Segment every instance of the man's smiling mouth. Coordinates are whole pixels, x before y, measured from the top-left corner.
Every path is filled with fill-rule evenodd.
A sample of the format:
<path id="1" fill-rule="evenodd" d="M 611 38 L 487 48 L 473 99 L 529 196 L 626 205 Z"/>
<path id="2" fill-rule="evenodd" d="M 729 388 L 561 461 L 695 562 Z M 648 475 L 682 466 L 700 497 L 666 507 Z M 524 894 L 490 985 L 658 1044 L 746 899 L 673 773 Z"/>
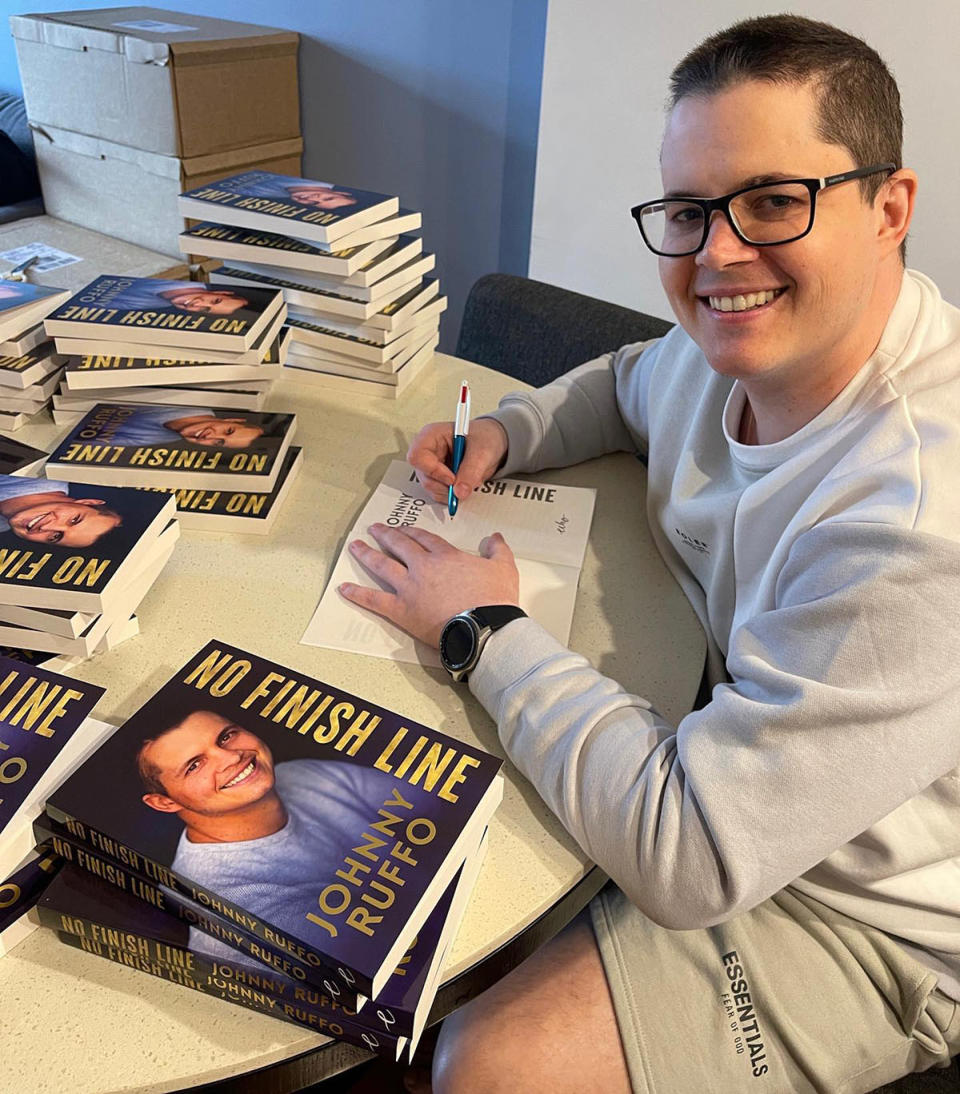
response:
<path id="1" fill-rule="evenodd" d="M 233 787 L 245 780 L 253 774 L 257 766 L 255 760 L 251 760 L 240 772 L 221 787 L 221 790 Z"/>
<path id="2" fill-rule="evenodd" d="M 725 296 L 701 296 L 700 299 L 708 303 L 712 309 L 724 312 L 740 312 L 755 309 L 769 304 L 785 292 L 786 288 L 779 288 L 770 290 Z"/>
<path id="3" fill-rule="evenodd" d="M 45 512 L 36 516 L 25 523 L 24 528 L 27 532 L 33 531 L 38 525 L 42 526 L 51 515 L 49 512 Z"/>

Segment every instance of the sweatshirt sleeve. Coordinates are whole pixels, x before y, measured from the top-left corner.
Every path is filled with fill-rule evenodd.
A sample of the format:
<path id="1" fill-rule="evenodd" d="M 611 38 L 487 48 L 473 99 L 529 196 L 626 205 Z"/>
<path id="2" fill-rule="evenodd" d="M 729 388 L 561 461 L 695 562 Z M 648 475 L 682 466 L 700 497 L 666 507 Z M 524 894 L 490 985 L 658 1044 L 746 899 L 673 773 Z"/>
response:
<path id="1" fill-rule="evenodd" d="M 535 472 L 545 468 L 567 466 L 615 451 L 646 451 L 646 406 L 650 372 L 657 354 L 648 352 L 663 340 L 653 340 L 626 346 L 580 365 L 542 388 L 509 394 L 502 399 L 497 410 L 485 416 L 495 418 L 505 427 L 509 441 L 507 458 L 500 473 Z"/>
<path id="2" fill-rule="evenodd" d="M 577 841 L 646 915 L 669 928 L 686 929 L 712 925 L 757 905 L 960 763 L 960 638 L 955 605 L 960 603 L 960 545 L 937 537 L 879 525 L 824 524 L 798 537 L 780 575 L 775 606 L 736 629 L 726 661 L 733 683 L 717 686 L 711 702 L 672 727 L 645 698 L 630 694 L 551 638 L 532 620 L 516 620 L 490 638 L 469 686 L 496 721 L 505 750 Z"/>

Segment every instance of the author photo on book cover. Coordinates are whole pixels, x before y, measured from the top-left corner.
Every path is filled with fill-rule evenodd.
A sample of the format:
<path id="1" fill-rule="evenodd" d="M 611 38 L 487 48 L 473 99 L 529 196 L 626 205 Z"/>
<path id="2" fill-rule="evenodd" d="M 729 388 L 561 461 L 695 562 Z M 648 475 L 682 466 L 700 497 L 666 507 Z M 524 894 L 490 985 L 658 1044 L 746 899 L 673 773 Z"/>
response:
<path id="1" fill-rule="evenodd" d="M 168 446 L 179 442 L 205 447 L 246 450 L 255 445 L 265 451 L 276 451 L 284 432 L 284 416 L 258 414 L 238 415 L 229 411 L 218 412 L 213 408 L 159 405 L 153 407 L 141 406 L 111 427 L 110 443 L 122 447 Z"/>
<path id="2" fill-rule="evenodd" d="M 5 475 L 0 477 L 0 535 L 10 531 L 20 539 L 40 544 L 58 545 L 65 548 L 89 548 L 123 524 L 122 515 L 100 498 L 88 496 L 98 491 L 93 486 Z"/>
<path id="3" fill-rule="evenodd" d="M 359 197 L 347 189 L 338 189 L 332 184 L 266 172 L 256 172 L 243 177 L 240 187 L 244 195 L 291 201 L 317 209 L 332 210 L 358 205 Z"/>
<path id="4" fill-rule="evenodd" d="M 641 663 L 623 684 L 517 612 L 520 577 L 508 541 L 494 533 L 476 556 L 420 529 L 373 525 L 379 550 L 358 539 L 349 548 L 377 582 L 341 585 L 341 594 L 438 648 L 444 630 L 466 650 L 469 688 L 493 719 L 507 756 L 610 882 L 563 932 L 443 1022 L 434 1059 L 433 1094 L 515 1092 L 867 1094 L 912 1072 L 948 1069 L 902 1088 L 955 1090 L 960 1028 L 960 307 L 904 256 L 931 250 L 907 235 L 923 186 L 903 158 L 903 113 L 896 78 L 872 44 L 834 25 L 792 14 L 748 18 L 696 42 L 671 72 L 663 135 L 632 151 L 659 168 L 659 182 L 618 215 L 636 238 L 637 260 L 655 264 L 677 322 L 663 336 L 608 349 L 541 387 L 508 393 L 492 413 L 473 419 L 459 472 L 451 472 L 452 422 L 428 423 L 412 440 L 407 458 L 438 502 L 452 485 L 463 507 L 487 477 L 535 474 L 620 452 L 644 460 L 647 481 L 636 502 L 660 555 L 702 625 L 708 659 L 694 708 L 675 717 L 659 711 L 656 687 L 636 695 Z M 909 90 L 917 120 L 953 111 L 931 78 Z M 928 223 L 956 232 L 955 190 L 946 179 Z M 851 6 L 841 14 L 879 31 L 878 5 Z M 888 41 L 907 39 L 919 14 L 903 5 Z M 916 130 L 940 145 L 954 123 Z M 629 662 L 626 636 L 612 635 L 612 649 Z M 474 612 L 471 643 L 457 613 Z M 630 596 L 628 577 L 603 593 Z M 899 57 L 926 60 L 911 40 Z M 457 645 L 447 667 L 462 681 Z"/>
<path id="5" fill-rule="evenodd" d="M 201 282 L 154 282 L 144 277 L 111 298 L 111 306 L 120 309 L 150 311 L 175 309 L 179 311 L 216 316 L 229 316 L 253 322 L 260 318 L 261 312 L 252 306 L 249 296 L 225 287 L 211 287 Z"/>
<path id="6" fill-rule="evenodd" d="M 143 740 L 136 757 L 144 807 L 179 819 L 182 827 L 172 858 L 167 863 L 175 871 L 296 936 L 302 934 L 305 911 L 315 909 L 319 892 L 335 879 L 335 872 L 397 783 L 392 776 L 374 769 L 336 760 L 300 758 L 277 762 L 267 744 L 251 730 L 214 711 L 196 708 L 172 723 L 159 726 L 156 735 Z"/>

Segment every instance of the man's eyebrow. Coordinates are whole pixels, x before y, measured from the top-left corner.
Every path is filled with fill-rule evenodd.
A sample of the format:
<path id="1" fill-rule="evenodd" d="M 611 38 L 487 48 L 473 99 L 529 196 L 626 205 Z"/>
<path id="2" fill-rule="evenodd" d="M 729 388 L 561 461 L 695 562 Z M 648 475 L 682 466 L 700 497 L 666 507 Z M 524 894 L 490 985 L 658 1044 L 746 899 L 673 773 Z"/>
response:
<path id="1" fill-rule="evenodd" d="M 730 192 L 734 192 L 744 188 L 778 182 L 786 180 L 792 180 L 803 177 L 795 173 L 779 172 L 771 172 L 743 178 Z M 663 197 L 669 199 L 688 197 L 705 197 L 705 196 L 689 190 L 672 190 L 665 193 Z"/>
<path id="2" fill-rule="evenodd" d="M 188 768 L 196 761 L 202 759 L 202 755 L 197 755 L 190 758 L 182 764 L 179 772 L 181 776 L 185 775 Z"/>

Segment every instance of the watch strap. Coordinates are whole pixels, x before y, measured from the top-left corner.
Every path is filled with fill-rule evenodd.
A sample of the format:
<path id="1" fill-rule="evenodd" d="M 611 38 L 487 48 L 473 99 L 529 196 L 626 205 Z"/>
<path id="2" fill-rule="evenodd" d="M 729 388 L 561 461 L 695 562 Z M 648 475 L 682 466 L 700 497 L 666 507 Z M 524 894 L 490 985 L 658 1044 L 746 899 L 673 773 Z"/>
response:
<path id="1" fill-rule="evenodd" d="M 514 605 L 489 605 L 473 608 L 470 613 L 481 628 L 488 628 L 492 631 L 496 631 L 515 619 L 526 617 L 526 612 Z"/>

